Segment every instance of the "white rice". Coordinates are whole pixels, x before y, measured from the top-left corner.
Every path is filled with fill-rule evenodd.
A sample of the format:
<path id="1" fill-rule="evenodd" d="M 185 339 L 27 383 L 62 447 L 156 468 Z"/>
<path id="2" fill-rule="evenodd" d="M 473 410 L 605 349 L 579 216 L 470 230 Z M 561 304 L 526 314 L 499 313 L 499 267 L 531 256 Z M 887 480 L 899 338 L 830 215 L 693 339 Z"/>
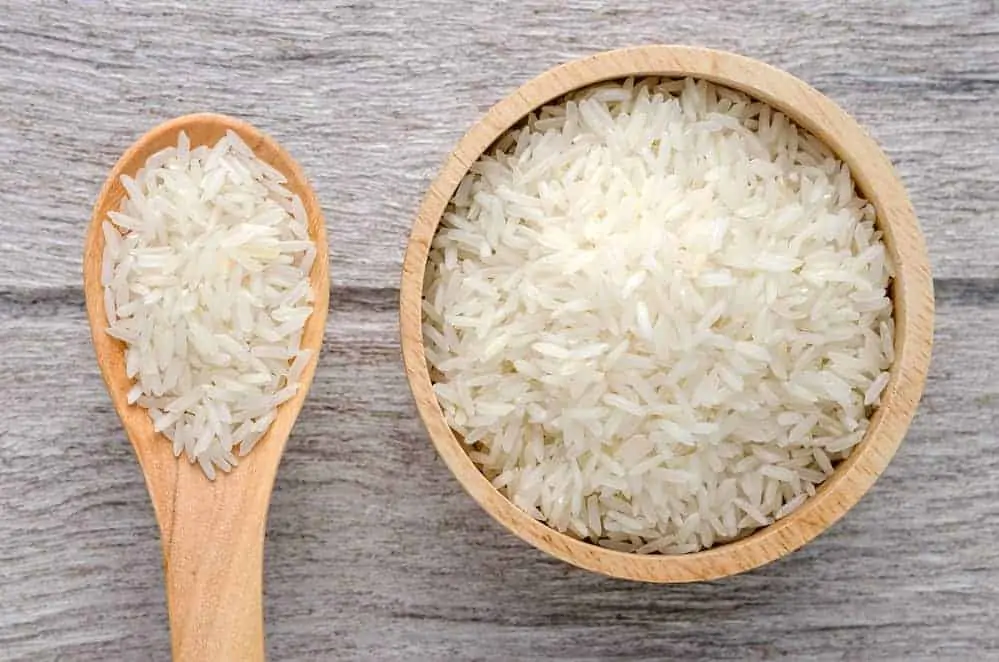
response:
<path id="1" fill-rule="evenodd" d="M 825 146 L 774 110 L 739 93 L 702 82 L 651 79 L 610 83 L 583 91 L 530 117 L 523 127 L 504 136 L 460 184 L 432 245 L 425 282 L 424 339 L 437 397 L 448 422 L 464 439 L 472 458 L 500 491 L 526 512 L 561 532 L 611 548 L 639 552 L 686 553 L 741 537 L 797 509 L 862 439 L 888 378 L 894 334 L 888 287 L 892 271 L 871 206 L 857 195 L 849 170 Z"/>
<path id="2" fill-rule="evenodd" d="M 110 336 L 125 342 L 126 373 L 134 382 L 127 400 L 149 410 L 155 428 L 172 442 L 174 455 L 184 454 L 214 480 L 216 468 L 228 472 L 266 432 L 279 405 L 293 397 L 310 351 L 301 348 L 302 329 L 314 306 L 308 275 L 316 255 L 301 200 L 285 188 L 285 177 L 258 158 L 236 134 L 230 131 L 213 146 L 191 148 L 186 134 L 180 133 L 177 145 L 153 154 L 135 177 L 121 176 L 127 195 L 103 225 L 105 244 L 102 274 Z"/>

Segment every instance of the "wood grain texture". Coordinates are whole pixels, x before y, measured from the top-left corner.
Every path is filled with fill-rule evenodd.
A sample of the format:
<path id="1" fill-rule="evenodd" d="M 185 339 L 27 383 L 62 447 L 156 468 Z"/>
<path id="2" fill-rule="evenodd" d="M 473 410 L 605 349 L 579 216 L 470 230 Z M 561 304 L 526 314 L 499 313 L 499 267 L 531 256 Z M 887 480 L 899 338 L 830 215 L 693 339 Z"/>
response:
<path id="1" fill-rule="evenodd" d="M 759 567 L 799 548 L 835 522 L 862 497 L 885 468 L 903 438 L 920 399 L 930 361 L 933 326 L 933 292 L 925 244 L 908 196 L 887 158 L 862 128 L 826 97 L 794 77 L 752 59 L 722 51 L 676 46 L 646 46 L 608 51 L 558 66 L 531 80 L 498 103 L 463 136 L 428 189 L 416 217 L 404 260 L 400 297 L 400 326 L 402 353 L 415 402 L 435 447 L 463 486 L 490 515 L 526 541 L 560 559 L 613 577 L 667 583 L 716 579 Z M 830 147 L 849 167 L 858 188 L 877 210 L 877 224 L 884 234 L 888 255 L 895 269 L 892 291 L 896 358 L 877 411 L 863 441 L 800 509 L 748 537 L 707 550 L 678 556 L 632 554 L 606 549 L 554 530 L 525 513 L 493 486 L 469 457 L 465 443 L 449 427 L 431 382 L 423 339 L 423 291 L 429 250 L 448 204 L 468 170 L 501 137 L 531 113 L 576 90 L 609 80 L 645 76 L 690 76 L 740 90 L 779 109 Z"/>
<path id="2" fill-rule="evenodd" d="M 911 2 L 792 0 L 775 12 L 768 1 L 682 0 L 665 7 L 636 0 L 563 4 L 552 0 L 487 3 L 411 0 L 190 2 L 34 2 L 7 0 L 0 16 L 0 164 L 0 188 L 6 196 L 4 260 L 0 265 L 0 286 L 77 285 L 83 220 L 99 183 L 118 155 L 149 125 L 187 112 L 214 111 L 242 117 L 274 136 L 300 161 L 324 205 L 331 234 L 342 239 L 332 247 L 337 283 L 394 288 L 412 212 L 449 148 L 488 107 L 526 81 L 562 61 L 612 48 L 644 43 L 686 43 L 733 50 L 788 70 L 832 98 L 867 126 L 897 164 L 932 244 L 939 249 L 933 272 L 941 276 L 995 276 L 988 253 L 999 249 L 991 221 L 999 212 L 999 179 L 994 144 L 998 129 L 999 18 L 994 0 L 915 0 Z M 982 250 L 965 250 L 970 241 Z"/>
<path id="3" fill-rule="evenodd" d="M 315 383 L 291 438 L 275 485 L 264 558 L 268 650 L 270 660 L 643 659 L 989 660 L 999 657 L 999 386 L 995 378 L 999 315 L 999 113 L 999 10 L 992 0 L 916 0 L 909 2 L 789 0 L 776 13 L 764 0 L 599 3 L 422 1 L 42 2 L 0 0 L 0 403 L 0 660 L 167 660 L 170 651 L 157 528 L 140 473 L 92 359 L 80 287 L 80 250 L 92 201 L 113 161 L 142 131 L 162 119 L 200 109 L 236 114 L 276 137 L 299 160 L 324 206 L 332 238 L 333 307 Z M 938 296 L 936 344 L 926 394 L 906 441 L 880 481 L 847 517 L 807 547 L 759 571 L 708 584 L 664 588 L 622 583 L 573 569 L 517 540 L 483 514 L 439 461 L 417 418 L 399 361 L 395 286 L 409 227 L 420 197 L 450 148 L 481 113 L 520 84 L 559 62 L 611 48 L 648 42 L 680 42 L 732 49 L 787 69 L 827 94 L 867 126 L 897 164 L 927 234 Z"/>
<path id="4" fill-rule="evenodd" d="M 995 620 L 999 613 L 999 446 L 995 434 L 999 390 L 988 370 L 998 350 L 999 309 L 940 299 L 935 359 L 926 395 L 909 436 L 877 485 L 841 522 L 805 548 L 758 571 L 708 584 L 659 587 L 614 581 L 572 568 L 536 551 L 493 522 L 461 489 L 425 437 L 399 366 L 394 294 L 354 296 L 350 291 L 334 291 L 335 308 L 313 388 L 289 442 L 274 491 L 265 556 L 266 625 L 270 659 L 664 659 L 961 659 L 999 649 Z M 0 473 L 0 660 L 166 660 L 169 652 L 156 528 L 140 473 L 93 365 L 81 300 L 71 296 L 43 310 L 1 318 L 0 409 L 4 412 Z M 48 337 L 60 350 L 56 358 L 40 349 L 37 338 Z M 53 391 L 73 407 L 53 409 Z"/>
<path id="5" fill-rule="evenodd" d="M 184 115 L 153 127 L 124 152 L 108 175 L 95 204 L 86 239 L 83 269 L 84 296 L 98 365 L 117 414 L 134 449 L 148 489 L 161 536 L 173 655 L 175 662 L 198 662 L 202 660 L 233 660 L 263 662 L 265 655 L 262 596 L 262 563 L 267 514 L 275 476 L 292 426 L 302 407 L 315 372 L 327 318 L 329 293 L 327 237 L 320 206 L 309 184 L 292 157 L 272 139 L 248 123 L 224 115 L 204 113 Z M 170 441 L 156 431 L 146 409 L 130 404 L 127 395 L 134 382 L 126 375 L 125 344 L 109 336 L 102 271 L 108 213 L 120 209 L 126 192 L 121 180 L 123 176 L 135 177 L 151 156 L 178 144 L 179 135 L 185 135 L 190 148 L 212 147 L 232 131 L 256 156 L 286 177 L 286 188 L 299 199 L 308 235 L 316 246 L 315 259 L 308 277 L 317 304 L 302 330 L 300 346 L 312 353 L 302 371 L 297 394 L 279 407 L 271 425 L 248 456 L 240 459 L 237 467 L 208 481 L 199 466 L 175 458 Z"/>

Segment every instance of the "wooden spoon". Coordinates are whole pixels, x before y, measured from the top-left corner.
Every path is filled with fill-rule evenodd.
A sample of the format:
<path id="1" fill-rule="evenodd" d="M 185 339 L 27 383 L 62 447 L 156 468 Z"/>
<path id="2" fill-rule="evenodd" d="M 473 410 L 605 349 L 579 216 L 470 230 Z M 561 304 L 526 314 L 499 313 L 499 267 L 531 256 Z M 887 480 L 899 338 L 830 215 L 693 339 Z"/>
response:
<path id="1" fill-rule="evenodd" d="M 311 384 L 322 342 L 329 297 L 326 233 L 320 207 L 300 168 L 276 142 L 247 123 L 217 114 L 194 114 L 170 120 L 149 131 L 124 153 L 112 170 L 97 199 L 86 240 L 83 268 L 85 298 L 94 346 L 103 379 L 138 458 L 161 532 L 173 658 L 180 661 L 234 660 L 251 662 L 265 659 L 262 599 L 262 566 L 266 516 L 275 476 L 285 444 Z M 126 395 L 131 385 L 125 371 L 124 344 L 107 335 L 103 291 L 100 280 L 104 240 L 101 226 L 109 211 L 118 209 L 125 192 L 119 180 L 122 174 L 134 175 L 151 154 L 176 143 L 181 130 L 187 133 L 192 147 L 215 143 L 229 130 L 235 131 L 260 158 L 283 173 L 288 179 L 288 188 L 302 199 L 308 218 L 309 232 L 318 252 L 310 275 L 316 308 L 306 323 L 301 346 L 312 350 L 312 356 L 301 377 L 301 386 L 296 396 L 281 406 L 269 431 L 232 472 L 209 481 L 198 466 L 172 454 L 172 445 L 156 431 L 145 409 L 127 403 Z"/>

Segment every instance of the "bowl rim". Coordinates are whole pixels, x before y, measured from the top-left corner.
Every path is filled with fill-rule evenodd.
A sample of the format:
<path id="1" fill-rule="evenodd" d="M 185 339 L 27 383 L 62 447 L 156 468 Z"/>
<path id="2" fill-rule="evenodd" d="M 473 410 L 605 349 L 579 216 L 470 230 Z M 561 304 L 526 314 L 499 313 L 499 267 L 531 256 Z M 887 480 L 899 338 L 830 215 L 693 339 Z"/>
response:
<path id="1" fill-rule="evenodd" d="M 860 125 L 832 101 L 793 75 L 751 58 L 724 51 L 675 45 L 650 45 L 607 51 L 559 65 L 528 82 L 493 106 L 461 138 L 430 185 L 419 208 L 406 249 L 400 289 L 400 336 L 405 372 L 420 415 L 436 449 L 462 486 L 490 515 L 517 536 L 541 550 L 573 565 L 617 578 L 665 583 L 708 580 L 744 572 L 778 559 L 815 538 L 855 505 L 886 467 L 904 437 L 923 391 L 932 347 L 934 305 L 933 288 L 925 242 L 909 198 L 889 159 Z M 572 538 L 529 516 L 500 493 L 475 465 L 447 423 L 434 394 L 425 355 L 422 330 L 422 289 L 430 244 L 450 200 L 469 167 L 507 131 L 534 110 L 573 91 L 605 81 L 640 76 L 693 77 L 740 90 L 782 112 L 828 145 L 850 168 L 860 192 L 876 207 L 877 223 L 895 267 L 892 290 L 895 324 L 895 357 L 888 384 L 864 439 L 805 503 L 790 515 L 741 539 L 685 555 L 643 555 L 612 550 Z"/>

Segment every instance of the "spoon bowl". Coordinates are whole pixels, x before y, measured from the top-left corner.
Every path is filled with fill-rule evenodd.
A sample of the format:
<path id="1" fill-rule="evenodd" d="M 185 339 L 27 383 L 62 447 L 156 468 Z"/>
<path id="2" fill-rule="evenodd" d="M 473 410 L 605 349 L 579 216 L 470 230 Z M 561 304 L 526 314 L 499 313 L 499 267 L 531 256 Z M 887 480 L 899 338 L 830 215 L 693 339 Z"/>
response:
<path id="1" fill-rule="evenodd" d="M 298 164 L 271 138 L 244 121 L 217 114 L 192 114 L 161 123 L 137 140 L 114 165 L 97 198 L 86 239 L 83 267 L 84 292 L 94 347 L 103 379 L 141 466 L 161 533 L 172 647 L 174 660 L 263 660 L 265 656 L 262 602 L 262 568 L 266 515 L 277 469 L 290 432 L 314 376 L 326 320 L 329 294 L 326 232 L 320 207 Z M 126 193 L 119 179 L 123 174 L 134 176 L 152 154 L 177 143 L 179 132 L 186 131 L 192 147 L 215 144 L 229 130 L 235 131 L 259 158 L 286 175 L 288 189 L 300 197 L 308 218 L 308 232 L 318 251 L 310 275 L 316 305 L 304 328 L 301 348 L 313 350 L 294 397 L 279 407 L 273 424 L 254 448 L 231 472 L 208 481 L 199 467 L 173 455 L 171 443 L 156 432 L 147 411 L 126 401 L 131 384 L 125 369 L 124 344 L 104 333 L 107 326 L 101 277 L 104 242 L 102 224 L 110 211 L 117 210 Z"/>

